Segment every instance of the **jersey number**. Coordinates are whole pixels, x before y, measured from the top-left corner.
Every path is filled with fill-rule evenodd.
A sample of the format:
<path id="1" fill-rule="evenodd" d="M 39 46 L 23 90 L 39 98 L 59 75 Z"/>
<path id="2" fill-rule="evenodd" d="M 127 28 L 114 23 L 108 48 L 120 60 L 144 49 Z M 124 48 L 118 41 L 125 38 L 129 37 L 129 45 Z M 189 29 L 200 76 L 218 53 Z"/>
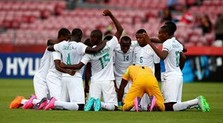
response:
<path id="1" fill-rule="evenodd" d="M 129 61 L 129 55 L 125 56 L 124 57 L 124 61 Z"/>
<path id="2" fill-rule="evenodd" d="M 71 65 L 71 62 L 70 53 L 68 53 L 67 60 L 66 64 L 69 65 Z"/>
<path id="3" fill-rule="evenodd" d="M 106 54 L 103 56 L 99 58 L 102 69 L 107 66 L 107 65 L 110 60 L 108 52 L 107 54 Z"/>
<path id="4" fill-rule="evenodd" d="M 140 57 L 140 63 L 143 63 L 143 57 Z"/>
<path id="5" fill-rule="evenodd" d="M 176 56 L 176 67 L 179 67 L 179 64 L 180 52 L 178 51 L 175 52 Z"/>

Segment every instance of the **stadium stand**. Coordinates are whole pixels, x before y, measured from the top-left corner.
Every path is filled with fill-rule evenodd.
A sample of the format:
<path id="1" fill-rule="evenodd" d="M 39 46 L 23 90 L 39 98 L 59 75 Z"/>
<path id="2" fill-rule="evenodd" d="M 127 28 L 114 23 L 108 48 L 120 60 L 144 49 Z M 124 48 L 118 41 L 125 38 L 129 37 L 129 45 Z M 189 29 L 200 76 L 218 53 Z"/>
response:
<path id="1" fill-rule="evenodd" d="M 57 1 L 49 0 L 2 0 L 0 3 L 0 44 L 27 45 L 44 45 L 47 39 L 51 38 L 55 38 L 57 30 L 62 27 L 72 30 L 74 28 L 79 27 L 84 31 L 85 37 L 89 36 L 92 29 L 100 29 L 104 32 L 107 30 L 110 23 L 106 18 L 101 17 L 101 13 L 104 8 L 112 9 L 113 13 L 120 21 L 125 29 L 125 33 L 134 39 L 135 31 L 141 28 L 148 30 L 148 34 L 152 37 L 157 37 L 158 30 L 162 23 L 160 13 L 163 8 L 167 7 L 168 0 L 97 0 L 88 0 L 82 1 L 80 0 L 76 3 L 74 3 L 74 9 L 68 9 L 67 6 L 68 2 L 64 0 L 55 0 Z M 188 46 L 211 46 L 215 39 L 215 34 L 214 30 L 207 34 L 203 35 L 202 33 L 202 29 L 196 27 L 200 20 L 196 17 L 206 14 L 208 15 L 213 25 L 215 24 L 218 14 L 223 12 L 223 0 L 204 0 L 200 5 L 193 5 L 197 0 L 178 0 L 178 2 L 175 6 L 176 8 L 172 14 L 174 21 L 176 21 L 178 29 L 176 33 L 177 38 Z M 185 6 L 190 5 L 188 12 L 191 13 L 194 19 L 192 23 L 188 25 L 177 22 L 182 15 L 183 14 L 179 6 Z"/>

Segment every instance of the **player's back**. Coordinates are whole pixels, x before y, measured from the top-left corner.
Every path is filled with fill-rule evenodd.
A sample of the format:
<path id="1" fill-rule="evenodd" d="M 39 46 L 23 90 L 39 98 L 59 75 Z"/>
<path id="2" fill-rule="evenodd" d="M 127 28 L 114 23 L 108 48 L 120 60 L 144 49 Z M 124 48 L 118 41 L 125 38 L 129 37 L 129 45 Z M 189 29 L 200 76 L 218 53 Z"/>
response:
<path id="1" fill-rule="evenodd" d="M 50 67 L 50 60 L 51 54 L 50 56 L 50 51 L 49 51 L 46 49 L 41 59 L 39 69 L 36 71 L 35 76 L 37 76 L 44 81 L 46 80 L 46 76 Z"/>
<path id="2" fill-rule="evenodd" d="M 91 62 L 92 75 L 91 79 L 94 80 L 100 81 L 107 80 L 114 80 L 113 61 L 113 53 L 115 48 L 118 44 L 118 41 L 116 37 L 114 35 L 113 38 L 109 41 L 106 44 L 106 45 L 103 49 L 96 53 L 91 55 L 90 54 L 86 54 L 82 60 L 82 61 L 85 65 L 87 61 Z"/>
<path id="3" fill-rule="evenodd" d="M 84 44 L 80 42 L 70 41 L 65 41 L 61 42 L 57 44 L 55 44 L 54 49 L 62 54 L 62 60 L 65 64 L 69 65 L 78 64 L 83 56 L 85 52 L 87 46 Z M 75 75 L 81 76 L 82 71 L 76 71 Z"/>
<path id="4" fill-rule="evenodd" d="M 137 80 L 138 79 L 144 78 L 150 76 L 154 77 L 153 72 L 149 67 L 145 66 L 131 65 L 131 67 L 130 65 L 126 71 L 127 72 L 123 75 L 125 76 L 125 74 L 127 74 L 129 75 L 129 77 L 133 82 Z"/>
<path id="5" fill-rule="evenodd" d="M 48 55 L 50 55 L 49 59 L 50 63 L 49 67 L 48 74 L 50 73 L 52 75 L 53 73 L 53 75 L 58 77 L 59 79 L 62 75 L 62 73 L 56 69 L 55 65 L 54 60 L 61 60 L 61 56 L 59 52 L 53 51 L 55 52 L 50 52 L 50 54 Z"/>
<path id="6" fill-rule="evenodd" d="M 182 52 L 183 48 L 182 44 L 179 43 L 175 38 L 174 36 L 173 38 L 169 39 L 163 43 L 163 50 L 164 50 L 168 51 L 168 55 L 167 56 L 164 60 L 164 62 L 166 70 L 165 72 L 168 73 L 173 73 L 171 72 L 178 73 L 180 75 L 182 75 L 182 73 L 179 66 L 180 60 L 180 52 Z"/>

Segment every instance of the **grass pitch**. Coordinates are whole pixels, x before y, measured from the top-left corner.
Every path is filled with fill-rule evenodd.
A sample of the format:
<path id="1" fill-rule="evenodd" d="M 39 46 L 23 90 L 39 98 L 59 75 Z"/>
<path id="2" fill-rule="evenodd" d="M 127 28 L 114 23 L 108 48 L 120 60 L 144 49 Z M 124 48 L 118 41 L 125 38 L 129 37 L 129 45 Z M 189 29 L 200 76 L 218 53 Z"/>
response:
<path id="1" fill-rule="evenodd" d="M 76 122 L 81 123 L 96 123 L 100 122 L 105 123 L 131 123 L 129 122 L 138 123 L 196 123 L 200 122 L 205 123 L 223 123 L 223 83 L 205 82 L 184 83 L 183 94 L 183 101 L 189 100 L 201 95 L 205 96 L 211 108 L 211 112 L 206 112 L 204 113 L 200 111 L 196 110 L 191 110 L 176 112 L 133 112 L 111 111 L 104 111 L 94 112 L 92 111 L 88 112 L 80 111 L 52 110 L 48 111 L 36 110 L 11 109 L 8 108 L 10 103 L 17 95 L 21 95 L 27 98 L 33 93 L 33 87 L 32 80 L 14 79 L 0 79 L 0 123 L 53 123 L 72 123 Z"/>

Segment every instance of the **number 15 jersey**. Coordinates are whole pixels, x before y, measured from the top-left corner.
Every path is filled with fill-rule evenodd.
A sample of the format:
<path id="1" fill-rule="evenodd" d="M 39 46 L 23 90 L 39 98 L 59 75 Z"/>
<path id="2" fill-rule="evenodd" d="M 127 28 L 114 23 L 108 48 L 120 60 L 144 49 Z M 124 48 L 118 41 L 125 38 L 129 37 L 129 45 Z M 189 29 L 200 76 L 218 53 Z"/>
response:
<path id="1" fill-rule="evenodd" d="M 165 67 L 166 69 L 165 73 L 173 73 L 173 72 L 178 75 L 182 75 L 182 73 L 179 66 L 180 58 L 180 52 L 182 52 L 183 48 L 182 44 L 179 43 L 175 38 L 174 36 L 173 38 L 166 40 L 163 44 L 163 48 L 162 50 L 168 51 L 168 54 L 164 61 Z"/>
<path id="2" fill-rule="evenodd" d="M 114 35 L 113 38 L 107 42 L 105 47 L 102 50 L 95 54 L 85 54 L 82 60 L 81 61 L 82 63 L 87 64 L 89 62 L 91 62 L 92 66 L 91 65 L 92 75 L 91 80 L 94 81 L 115 80 L 114 79 L 113 56 L 114 50 L 115 48 L 118 44 L 118 40 Z"/>

